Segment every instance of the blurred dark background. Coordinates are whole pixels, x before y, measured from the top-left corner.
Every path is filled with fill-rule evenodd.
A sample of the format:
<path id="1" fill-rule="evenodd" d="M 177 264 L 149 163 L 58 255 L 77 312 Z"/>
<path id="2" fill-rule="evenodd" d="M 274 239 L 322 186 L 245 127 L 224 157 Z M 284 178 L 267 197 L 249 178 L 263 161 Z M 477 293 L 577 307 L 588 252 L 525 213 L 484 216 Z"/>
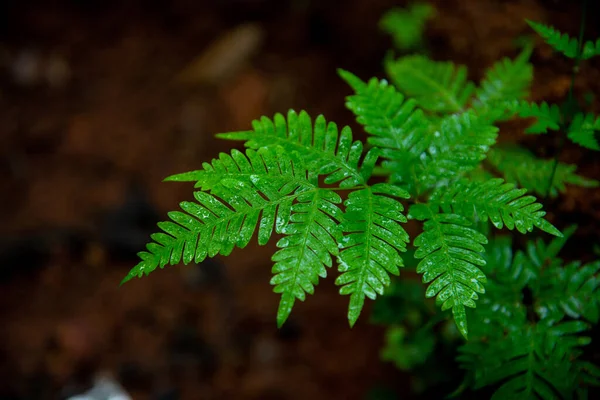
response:
<path id="1" fill-rule="evenodd" d="M 347 299 L 338 295 L 332 279 L 322 281 L 316 295 L 296 305 L 290 321 L 278 332 L 275 321 L 278 299 L 269 286 L 272 245 L 261 248 L 253 244 L 225 259 L 217 258 L 199 266 L 171 267 L 119 288 L 118 283 L 133 265 L 159 220 L 193 194 L 191 185 L 160 182 L 167 175 L 195 169 L 237 143 L 215 140 L 213 133 L 248 129 L 252 119 L 293 108 L 356 127 L 343 102 L 349 90 L 336 75 L 336 67 L 348 69 L 365 79 L 382 75 L 382 60 L 392 41 L 378 30 L 378 20 L 387 9 L 407 2 L 387 0 L 312 1 L 308 0 L 97 0 L 3 0 L 0 9 L 0 399 L 57 399 L 86 389 L 97 373 L 110 373 L 135 399 L 362 399 L 374 387 L 385 386 L 406 396 L 408 377 L 378 360 L 383 328 L 368 324 L 368 308 L 352 330 L 345 319 Z M 536 19 L 575 34 L 579 25 L 579 2 L 543 0 L 437 0 L 438 17 L 428 24 L 426 39 L 433 57 L 466 64 L 474 80 L 499 57 L 515 55 L 515 38 L 529 32 L 523 18 Z M 572 222 L 580 222 L 579 247 L 597 241 L 600 197 L 597 191 L 574 188 L 549 206 L 551 220 L 561 228 Z M 558 101 L 566 95 L 570 81 L 570 64 L 540 45 L 532 58 L 536 69 L 532 100 Z M 600 172 L 593 156 L 567 146 L 560 160 L 580 164 L 579 173 L 598 180 Z M 575 95 L 600 94 L 600 69 L 592 62 L 576 80 Z M 542 155 L 554 155 L 554 142 L 519 138 Z M 598 2 L 590 2 L 588 36 L 598 37 Z M 508 128 L 505 138 L 521 137 L 519 127 Z M 598 102 L 593 99 L 589 110 L 599 112 Z"/>

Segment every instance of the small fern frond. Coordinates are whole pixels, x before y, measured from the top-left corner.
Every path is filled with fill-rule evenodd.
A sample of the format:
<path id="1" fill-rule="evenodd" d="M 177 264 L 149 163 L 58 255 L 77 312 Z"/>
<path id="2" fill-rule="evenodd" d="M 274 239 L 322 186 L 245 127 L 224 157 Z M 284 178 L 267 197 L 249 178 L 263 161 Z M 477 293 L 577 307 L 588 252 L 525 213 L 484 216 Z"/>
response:
<path id="1" fill-rule="evenodd" d="M 583 46 L 582 55 L 582 59 L 587 59 L 600 55 L 600 38 L 598 39 L 597 39 L 595 43 L 592 41 L 586 41 Z"/>
<path id="2" fill-rule="evenodd" d="M 534 325 L 525 324 L 520 331 L 510 333 L 503 342 L 498 342 L 484 350 L 480 357 L 488 361 L 476 369 L 476 383 L 475 388 L 501 384 L 492 397 L 493 400 L 525 399 L 539 399 L 546 400 L 572 397 L 572 391 L 576 386 L 578 371 L 575 364 L 569 358 L 575 356 L 580 352 L 580 348 L 590 343 L 590 338 L 579 335 L 590 328 L 581 321 L 571 321 L 555 325 L 541 322 Z"/>
<path id="3" fill-rule="evenodd" d="M 523 51 L 516 59 L 504 58 L 494 64 L 491 68 L 487 70 L 486 74 L 475 93 L 476 97 L 473 104 L 480 115 L 483 110 L 495 108 L 495 105 L 500 102 L 519 100 L 525 99 L 529 94 L 529 90 L 533 79 L 533 66 L 528 62 L 531 51 L 531 47 L 527 46 Z"/>
<path id="4" fill-rule="evenodd" d="M 534 118 L 535 122 L 525 129 L 525 133 L 530 134 L 544 134 L 548 132 L 548 130 L 559 130 L 562 119 L 559 107 L 555 104 L 550 105 L 545 102 L 539 104 L 522 100 L 514 100 L 501 103 L 500 107 L 506 110 L 508 116 L 517 115 L 521 118 Z"/>
<path id="5" fill-rule="evenodd" d="M 457 66 L 451 62 L 441 62 L 431 60 L 424 56 L 415 55 L 387 61 L 385 65 L 386 71 L 398 89 L 408 96 L 415 99 L 421 108 L 427 111 L 442 113 L 452 113 L 464 111 L 475 90 L 475 85 L 467 79 L 467 70 L 465 66 Z"/>
<path id="6" fill-rule="evenodd" d="M 551 46 L 554 50 L 563 54 L 567 57 L 573 59 L 578 57 L 578 53 L 580 50 L 580 45 L 578 40 L 569 36 L 568 34 L 562 33 L 553 27 L 549 25 L 542 24 L 534 21 L 526 20 L 530 27 L 543 38 L 545 42 Z M 600 39 L 598 39 L 595 44 L 593 41 L 587 41 L 581 45 L 581 59 L 588 59 L 600 54 Z"/>
<path id="7" fill-rule="evenodd" d="M 536 311 L 542 318 L 549 317 L 561 319 L 566 316 L 576 319 L 583 318 L 592 323 L 598 323 L 600 316 L 600 260 L 583 266 L 576 262 L 570 263 L 564 267 L 554 268 L 542 275 L 536 302 L 534 306 Z"/>
<path id="8" fill-rule="evenodd" d="M 483 182 L 459 181 L 450 187 L 439 190 L 430 198 L 429 202 L 440 206 L 445 213 L 455 213 L 470 219 L 478 219 L 484 222 L 490 220 L 497 229 L 505 227 L 510 230 L 516 229 L 523 234 L 532 231 L 534 226 L 546 232 L 556 236 L 562 236 L 559 230 L 543 218 L 546 213 L 540 209 L 544 206 L 537 202 L 535 196 L 525 195 L 528 189 L 517 189 L 513 183 L 506 183 L 502 178 L 496 178 Z"/>
<path id="9" fill-rule="evenodd" d="M 407 222 L 406 217 L 402 214 L 403 206 L 396 198 L 410 198 L 409 194 L 400 188 L 386 184 L 376 184 L 364 189 L 351 192 L 344 204 L 346 209 L 341 227 L 344 235 L 340 243 L 341 252 L 338 258 L 339 270 L 342 274 L 336 279 L 336 284 L 340 286 L 340 295 L 350 294 L 348 317 L 351 327 L 357 321 L 364 304 L 365 296 L 375 301 L 377 294 L 384 295 L 384 289 L 391 283 L 389 274 L 399 275 L 399 268 L 404 265 L 399 253 L 406 251 L 406 244 L 409 240 L 409 236 L 400 224 Z"/>
<path id="10" fill-rule="evenodd" d="M 403 8 L 392 8 L 384 14 L 379 23 L 379 28 L 391 35 L 396 48 L 403 51 L 413 49 L 421 45 L 426 22 L 435 16 L 436 9 L 428 3 L 416 3 L 405 9 Z"/>
<path id="11" fill-rule="evenodd" d="M 356 94 L 346 98 L 346 107 L 356 115 L 357 122 L 364 126 L 365 131 L 370 135 L 367 140 L 368 143 L 379 148 L 381 157 L 387 160 L 396 160 L 406 157 L 407 152 L 418 158 L 427 147 L 427 142 L 420 138 L 426 135 L 426 130 L 430 124 L 423 111 L 416 107 L 415 99 L 407 99 L 386 81 L 372 78 L 367 84 L 351 73 L 340 69 L 338 71 L 341 77 L 352 87 Z"/>
<path id="12" fill-rule="evenodd" d="M 527 307 L 523 303 L 523 290 L 529 282 L 536 279 L 538 275 L 537 271 L 523 252 L 513 252 L 511 236 L 495 236 L 486 247 L 485 258 L 486 264 L 481 268 L 488 279 L 486 286 L 486 295 L 482 297 L 473 313 L 474 323 L 471 324 L 472 340 L 486 337 L 490 338 L 504 335 L 504 330 L 515 331 L 519 329 L 527 318 Z"/>
<path id="13" fill-rule="evenodd" d="M 272 260 L 276 262 L 272 269 L 274 275 L 270 283 L 275 286 L 274 292 L 282 294 L 277 314 L 277 326 L 281 327 L 290 314 L 296 299 L 304 301 L 307 293 L 313 294 L 319 278 L 325 278 L 327 274 L 326 267 L 332 267 L 332 256 L 339 255 L 338 244 L 341 238 L 341 230 L 339 224 L 343 218 L 343 213 L 337 204 L 341 203 L 341 199 L 333 190 L 320 189 L 300 194 L 297 198 L 297 203 L 292 204 L 290 222 L 282 231 L 285 236 L 277 242 L 278 251 L 273 255 Z"/>
<path id="14" fill-rule="evenodd" d="M 566 191 L 566 184 L 571 184 L 583 187 L 597 187 L 600 182 L 583 177 L 575 173 L 577 166 L 558 162 L 551 185 L 550 183 L 555 162 L 551 160 L 540 159 L 526 149 L 514 146 L 508 147 L 504 147 L 496 146 L 488 152 L 487 161 L 491 166 L 504 176 L 507 182 L 514 183 L 540 196 L 545 196 L 548 191 L 552 198 Z"/>
<path id="15" fill-rule="evenodd" d="M 553 27 L 552 26 L 528 20 L 526 20 L 530 27 L 549 45 L 556 51 L 561 53 L 570 58 L 576 58 L 579 50 L 579 44 L 577 39 L 569 36 L 568 34 L 562 33 Z"/>
<path id="16" fill-rule="evenodd" d="M 486 157 L 487 152 L 497 139 L 498 129 L 483 118 L 476 116 L 472 111 L 459 114 L 449 115 L 442 120 L 438 132 L 434 133 L 427 150 L 427 156 L 423 158 L 423 168 L 416 172 L 418 182 L 424 187 L 431 187 L 439 185 L 450 179 L 455 179 L 467 172 L 474 170 Z"/>
<path id="17" fill-rule="evenodd" d="M 354 75 L 344 70 L 338 70 L 339 74 L 354 90 L 356 94 L 346 98 L 346 107 L 356 115 L 357 122 L 363 125 L 365 130 L 368 134 L 367 143 L 380 149 L 381 156 L 384 160 L 382 166 L 392 174 L 391 179 L 392 183 L 401 183 L 403 187 L 410 188 L 415 185 L 414 179 L 415 175 L 414 170 L 419 158 L 427 148 L 431 140 L 432 134 L 429 130 L 432 125 L 421 109 L 416 107 L 416 101 L 412 99 L 405 100 L 405 97 L 386 81 L 372 78 L 367 84 Z"/>
<path id="18" fill-rule="evenodd" d="M 230 158 L 222 156 L 222 159 L 237 160 L 238 166 L 250 164 L 249 158 L 253 160 L 253 173 L 249 181 L 239 180 L 235 173 L 230 177 L 222 174 L 219 186 L 213 186 L 211 193 L 200 191 L 194 192 L 195 202 L 180 202 L 181 211 L 169 212 L 170 221 L 157 224 L 163 232 L 151 235 L 153 241 L 147 245 L 147 250 L 138 254 L 141 260 L 130 272 L 122 282 L 125 282 L 136 276 L 147 275 L 158 267 L 177 264 L 183 260 L 184 264 L 203 261 L 207 257 L 212 257 L 218 254 L 229 255 L 234 247 L 244 248 L 249 242 L 259 224 L 259 243 L 264 244 L 268 241 L 274 228 L 280 233 L 284 231 L 292 213 L 292 203 L 303 196 L 320 192 L 316 175 L 308 173 L 301 159 L 293 155 L 288 155 L 281 149 L 262 149 L 257 152 L 249 150 L 249 156 L 244 156 L 240 153 Z M 219 163 L 213 160 L 212 168 Z"/>
<path id="19" fill-rule="evenodd" d="M 253 121 L 253 130 L 217 134 L 217 137 L 230 140 L 244 140 L 247 147 L 254 149 L 269 147 L 280 146 L 289 153 L 296 152 L 304 159 L 306 164 L 309 169 L 321 175 L 326 175 L 324 183 L 331 184 L 338 183 L 341 188 L 350 188 L 366 184 L 371 175 L 378 156 L 379 149 L 369 149 L 360 163 L 363 156 L 363 145 L 361 141 L 353 141 L 351 129 L 345 126 L 338 135 L 338 129 L 336 124 L 332 122 L 327 123 L 322 115 L 317 117 L 313 125 L 310 117 L 304 110 L 297 114 L 294 110 L 290 110 L 286 118 L 280 114 L 276 114 L 272 120 L 266 117 Z"/>
<path id="20" fill-rule="evenodd" d="M 416 248 L 415 258 L 422 259 L 417 266 L 417 272 L 423 274 L 423 283 L 431 283 L 427 289 L 426 297 L 436 297 L 436 302 L 444 310 L 452 309 L 453 317 L 460 332 L 466 338 L 468 334 L 467 320 L 465 307 L 474 308 L 478 295 L 485 292 L 484 285 L 486 277 L 479 267 L 485 265 L 485 261 L 481 254 L 484 250 L 483 244 L 487 243 L 486 237 L 470 227 L 472 221 L 458 214 L 440 213 L 437 207 L 424 204 L 417 204 L 410 207 L 409 215 L 418 220 L 424 221 L 423 232 L 413 241 Z"/>
<path id="21" fill-rule="evenodd" d="M 600 134 L 600 117 L 596 117 L 592 114 L 585 115 L 581 113 L 575 114 L 575 116 L 571 124 L 568 129 L 567 136 L 572 142 L 589 149 L 593 150 L 600 151 L 600 146 L 599 142 Z"/>

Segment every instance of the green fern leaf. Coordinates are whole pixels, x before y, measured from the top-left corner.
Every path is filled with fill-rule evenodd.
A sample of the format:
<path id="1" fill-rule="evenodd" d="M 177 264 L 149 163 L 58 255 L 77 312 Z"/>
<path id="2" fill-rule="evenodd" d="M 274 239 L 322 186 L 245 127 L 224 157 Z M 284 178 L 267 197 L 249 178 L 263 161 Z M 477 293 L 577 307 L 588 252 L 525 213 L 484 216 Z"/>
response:
<path id="1" fill-rule="evenodd" d="M 403 262 L 398 252 L 406 252 L 406 244 L 409 240 L 408 235 L 400 224 L 406 222 L 406 217 L 402 214 L 403 205 L 393 197 L 410 198 L 408 193 L 394 186 L 383 184 L 377 184 L 370 187 L 352 192 L 344 203 L 346 207 L 344 218 L 341 228 L 345 232 L 340 244 L 341 252 L 338 258 L 339 270 L 342 274 L 336 279 L 336 284 L 341 286 L 340 293 L 344 295 L 349 294 L 350 298 L 348 317 L 351 327 L 355 324 L 363 307 L 365 296 L 375 301 L 377 294 L 384 295 L 384 290 L 390 283 L 389 274 L 398 275 Z"/>
<path id="2" fill-rule="evenodd" d="M 280 249 L 273 255 L 272 260 L 276 262 L 271 271 L 275 274 L 270 283 L 275 286 L 274 291 L 282 294 L 277 315 L 277 326 L 281 327 L 290 314 L 296 299 L 305 301 L 305 293 L 314 294 L 314 287 L 318 282 L 319 277 L 326 277 L 326 267 L 332 267 L 332 256 L 339 255 L 338 244 L 341 238 L 341 232 L 339 224 L 343 217 L 341 209 L 336 205 L 341 203 L 341 199 L 333 190 L 320 189 L 300 194 L 297 198 L 297 202 L 292 206 L 290 222 L 282 231 L 286 236 L 278 241 L 277 245 Z"/>
<path id="3" fill-rule="evenodd" d="M 553 27 L 551 26 L 528 20 L 526 20 L 533 30 L 537 32 L 544 40 L 548 44 L 556 51 L 561 53 L 570 58 L 577 58 L 580 50 L 579 42 L 576 38 L 571 38 L 568 34 L 562 33 Z M 581 59 L 588 59 L 600 54 L 600 39 L 598 39 L 594 45 L 594 41 L 587 41 L 582 45 L 581 54 Z"/>
<path id="4" fill-rule="evenodd" d="M 577 335 L 590 328 L 582 321 L 571 321 L 552 326 L 542 323 L 527 327 L 519 332 L 515 332 L 505 342 L 503 346 L 496 346 L 491 354 L 485 354 L 488 358 L 495 357 L 495 365 L 491 365 L 482 371 L 478 387 L 486 386 L 505 381 L 491 398 L 495 400 L 514 399 L 546 399 L 569 398 L 572 390 L 576 385 L 577 370 L 569 361 L 569 356 L 590 342 L 590 338 Z"/>
<path id="5" fill-rule="evenodd" d="M 589 114 L 585 115 L 581 113 L 577 113 L 568 129 L 567 136 L 571 141 L 583 147 L 593 150 L 600 151 L 600 145 L 598 139 L 600 136 L 600 117 L 595 118 L 593 114 Z"/>
<path id="6" fill-rule="evenodd" d="M 548 105 L 545 101 L 540 104 L 524 101 L 513 100 L 502 103 L 498 106 L 502 109 L 506 110 L 508 116 L 517 115 L 522 118 L 534 118 L 535 122 L 525 129 L 525 133 L 530 134 L 544 134 L 548 132 L 548 130 L 556 130 L 560 129 L 561 119 L 562 121 L 561 113 L 559 108 L 556 104 Z"/>
<path id="7" fill-rule="evenodd" d="M 583 177 L 575 173 L 577 166 L 563 163 L 558 163 L 551 185 L 550 181 L 554 167 L 554 161 L 541 159 L 538 158 L 530 152 L 522 148 L 514 146 L 508 147 L 501 147 L 497 146 L 489 151 L 487 157 L 487 162 L 495 169 L 503 175 L 507 182 L 514 183 L 538 195 L 545 196 L 548 191 L 551 197 L 555 197 L 560 193 L 566 192 L 566 184 L 571 184 L 583 187 L 597 187 L 600 182 Z"/>
<path id="8" fill-rule="evenodd" d="M 600 39 L 597 39 L 595 43 L 592 41 L 586 41 L 583 47 L 582 54 L 582 59 L 587 59 L 600 55 Z"/>
<path id="9" fill-rule="evenodd" d="M 516 229 L 521 233 L 531 232 L 534 226 L 546 232 L 556 236 L 562 236 L 559 230 L 543 218 L 546 213 L 541 210 L 543 204 L 537 203 L 535 196 L 524 196 L 528 189 L 517 189 L 513 183 L 506 183 L 500 178 L 495 178 L 484 182 L 473 182 L 465 181 L 457 182 L 453 186 L 439 190 L 431 196 L 429 202 L 440 206 L 445 213 L 455 213 L 470 219 L 478 219 L 484 222 L 490 220 L 495 227 L 499 229 L 505 227 L 510 230 Z"/>
<path id="10" fill-rule="evenodd" d="M 475 90 L 475 85 L 467 80 L 467 69 L 463 66 L 456 66 L 451 62 L 441 62 L 433 61 L 424 56 L 416 55 L 388 61 L 385 66 L 387 73 L 398 88 L 408 96 L 417 100 L 420 107 L 427 111 L 443 113 L 451 113 L 464 111 Z"/>
<path id="11" fill-rule="evenodd" d="M 410 207 L 410 216 L 421 221 L 425 220 L 423 231 L 414 241 L 414 246 L 418 248 L 415 254 L 415 258 L 422 259 L 417 266 L 417 272 L 423 274 L 423 281 L 430 284 L 426 293 L 427 297 L 436 297 L 436 302 L 441 305 L 442 310 L 451 309 L 456 323 L 459 330 L 466 339 L 468 333 L 466 313 L 465 307 L 474 308 L 478 295 L 485 292 L 484 285 L 486 278 L 480 267 L 486 264 L 481 254 L 484 250 L 483 244 L 487 243 L 486 237 L 477 231 L 469 227 L 472 223 L 466 218 L 456 214 L 438 213 L 438 207 L 422 204 L 417 204 Z"/>
<path id="12" fill-rule="evenodd" d="M 251 238 L 262 210 L 260 241 L 264 244 L 270 237 L 277 211 L 279 215 L 277 231 L 281 231 L 289 218 L 291 204 L 295 197 L 306 191 L 316 190 L 315 178 L 307 179 L 300 160 L 291 158 L 280 152 L 275 156 L 265 149 L 255 152 L 250 149 L 248 158 L 256 159 L 257 155 L 268 161 L 252 170 L 254 180 L 262 176 L 272 179 L 261 185 L 270 198 L 266 200 L 259 194 L 259 190 L 255 185 L 222 175 L 216 195 L 201 191 L 193 193 L 197 202 L 181 202 L 180 206 L 183 212 L 179 211 L 168 213 L 171 221 L 158 223 L 163 232 L 151 235 L 153 241 L 147 245 L 147 250 L 138 254 L 141 260 L 124 279 L 123 283 L 137 276 L 147 275 L 158 267 L 177 264 L 182 261 L 187 264 L 193 261 L 200 262 L 206 258 L 219 254 L 227 255 L 232 251 L 234 246 L 245 247 Z M 283 191 L 275 190 L 284 183 L 288 183 Z M 232 156 L 222 155 L 221 159 L 233 160 Z M 214 160 L 212 165 L 208 164 L 209 170 L 219 163 Z M 245 165 L 250 165 L 244 155 Z M 203 182 L 202 175 L 195 175 Z M 209 179 L 211 175 L 203 175 Z M 236 152 L 235 158 L 240 159 Z M 291 164 L 296 163 L 296 169 Z"/>
<path id="13" fill-rule="evenodd" d="M 425 26 L 425 23 L 435 15 L 435 8 L 429 4 L 425 3 L 415 3 L 405 9 L 401 8 L 395 8 L 391 9 L 384 14 L 379 23 L 381 29 L 391 35 L 394 43 L 397 48 L 404 51 L 412 49 L 421 45 Z"/>
<path id="14" fill-rule="evenodd" d="M 567 34 L 562 33 L 553 27 L 551 26 L 528 20 L 525 21 L 530 25 L 530 27 L 543 38 L 545 42 L 551 46 L 554 50 L 563 54 L 569 58 L 577 58 L 579 48 L 578 39 L 572 38 Z"/>
<path id="15" fill-rule="evenodd" d="M 494 108 L 499 102 L 519 100 L 525 99 L 529 95 L 529 91 L 533 78 L 533 67 L 528 61 L 532 48 L 528 46 L 515 60 L 508 58 L 504 58 L 496 63 L 487 71 L 485 76 L 476 92 L 476 97 L 474 101 L 474 106 L 480 115 L 482 111 L 493 112 L 490 108 Z"/>
<path id="16" fill-rule="evenodd" d="M 524 253 L 520 251 L 513 253 L 511 237 L 507 236 L 497 236 L 492 239 L 486 248 L 485 256 L 486 264 L 481 268 L 488 279 L 486 286 L 486 295 L 479 301 L 477 309 L 473 310 L 470 340 L 479 340 L 483 338 L 502 338 L 505 330 L 514 331 L 520 329 L 527 318 L 527 309 L 523 302 L 523 289 L 539 275 L 535 268 Z"/>
<path id="17" fill-rule="evenodd" d="M 168 264 L 199 262 L 216 254 L 229 255 L 235 246 L 242 248 L 248 244 L 258 227 L 258 244 L 266 244 L 274 231 L 286 235 L 277 243 L 281 249 L 272 257 L 276 263 L 272 270 L 277 275 L 272 279 L 276 293 L 283 293 L 278 315 L 278 323 L 282 324 L 291 310 L 295 298 L 304 299 L 304 292 L 312 293 L 319 276 L 324 276 L 324 266 L 332 266 L 332 257 L 339 254 L 337 243 L 341 237 L 339 225 L 343 212 L 335 205 L 342 201 L 334 191 L 318 188 L 318 176 L 308 172 L 301 159 L 294 153 L 289 154 L 281 148 L 262 148 L 256 151 L 249 149 L 245 157 L 239 152 L 232 152 L 232 156 L 221 155 L 220 159 L 206 165 L 206 174 L 194 174 L 200 187 L 210 187 L 211 193 L 200 191 L 195 192 L 196 202 L 181 202 L 181 211 L 168 213 L 172 221 L 158 223 L 163 232 L 152 235 L 153 242 L 147 245 L 147 251 L 139 253 L 140 261 L 122 281 L 126 282 L 136 276 L 140 277 Z M 215 184 L 211 175 L 214 170 L 220 170 L 219 183 Z M 223 163 L 229 165 L 230 175 L 222 170 Z"/>
<path id="18" fill-rule="evenodd" d="M 566 316 L 576 319 L 582 317 L 592 323 L 597 323 L 600 319 L 600 261 L 581 266 L 578 262 L 570 263 L 564 267 L 554 268 L 548 273 L 542 275 L 540 285 L 540 293 L 537 294 L 538 300 L 535 305 L 536 312 L 543 318 L 549 316 L 561 319 Z"/>
<path id="19" fill-rule="evenodd" d="M 310 116 L 303 110 L 298 114 L 291 109 L 286 118 L 280 114 L 276 114 L 272 120 L 266 117 L 253 121 L 253 130 L 217 134 L 221 139 L 236 140 L 244 140 L 246 146 L 255 149 L 266 147 L 280 146 L 289 153 L 296 152 L 304 159 L 308 169 L 316 172 L 321 175 L 326 175 L 324 183 L 331 184 L 338 183 L 341 188 L 351 188 L 356 186 L 365 185 L 371 175 L 379 153 L 379 149 L 371 149 L 365 154 L 361 165 L 361 158 L 363 154 L 363 145 L 361 141 L 352 141 L 352 133 L 350 127 L 344 127 L 338 135 L 338 129 L 336 124 L 331 122 L 327 123 L 323 116 L 318 116 L 313 126 Z"/>
<path id="20" fill-rule="evenodd" d="M 439 129 L 430 141 L 426 156 L 421 156 L 422 162 L 422 168 L 416 171 L 417 181 L 422 187 L 429 188 L 445 184 L 449 180 L 457 179 L 463 174 L 477 168 L 481 162 L 486 158 L 486 154 L 492 145 L 496 143 L 498 129 L 483 118 L 476 116 L 472 111 L 461 114 L 449 115 L 442 120 Z"/>
<path id="21" fill-rule="evenodd" d="M 356 115 L 358 123 L 362 124 L 368 134 L 367 143 L 380 149 L 381 156 L 384 160 L 383 165 L 392 175 L 391 179 L 392 183 L 400 183 L 409 190 L 415 185 L 415 168 L 418 164 L 418 160 L 429 145 L 432 134 L 428 131 L 432 125 L 420 109 L 416 108 L 416 101 L 412 99 L 405 100 L 404 96 L 386 81 L 372 78 L 367 84 L 354 75 L 344 70 L 338 70 L 339 74 L 354 90 L 356 94 L 347 97 L 346 106 Z"/>

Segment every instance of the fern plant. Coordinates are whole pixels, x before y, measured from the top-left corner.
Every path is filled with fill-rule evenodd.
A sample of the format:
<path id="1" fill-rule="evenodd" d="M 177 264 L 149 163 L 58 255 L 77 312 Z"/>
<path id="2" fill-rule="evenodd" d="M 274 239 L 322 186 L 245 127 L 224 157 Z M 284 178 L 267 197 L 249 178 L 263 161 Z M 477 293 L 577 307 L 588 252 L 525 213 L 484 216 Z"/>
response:
<path id="1" fill-rule="evenodd" d="M 470 82 L 466 67 L 417 55 L 385 60 L 385 68 L 392 82 L 374 77 L 364 81 L 345 69 L 337 71 L 352 91 L 345 103 L 367 135 L 366 142 L 354 139 L 350 126 L 341 127 L 320 115 L 313 119 L 306 111 L 294 111 L 254 120 L 250 130 L 217 134 L 221 139 L 245 142 L 245 151 L 233 150 L 203 164 L 201 169 L 171 176 L 165 180 L 195 183 L 194 201 L 186 201 L 163 222 L 122 283 L 168 265 L 196 262 L 246 247 L 255 236 L 260 246 L 276 240 L 277 251 L 273 255 L 271 286 L 280 297 L 276 321 L 282 327 L 297 301 L 304 301 L 335 266 L 340 294 L 349 296 L 347 315 L 350 327 L 356 323 L 368 298 L 374 300 L 386 294 L 400 271 L 414 259 L 415 272 L 423 277 L 425 299 L 434 299 L 442 320 L 450 313 L 457 331 L 467 342 L 460 346 L 459 364 L 468 370 L 465 387 L 499 386 L 494 398 L 567 398 L 598 380 L 596 367 L 579 359 L 589 339 L 581 335 L 600 314 L 597 275 L 600 265 L 559 264 L 555 258 L 563 239 L 556 239 L 547 246 L 538 243 L 513 256 L 511 243 L 493 237 L 489 228 L 527 234 L 536 230 L 561 238 L 563 234 L 545 218 L 546 214 L 536 196 L 555 196 L 566 190 L 566 184 L 594 187 L 599 183 L 576 174 L 576 166 L 539 159 L 520 146 L 498 146 L 499 123 L 517 116 L 536 120 L 527 133 L 541 133 L 566 126 L 563 111 L 557 106 L 527 102 L 534 71 L 529 59 L 533 48 L 527 46 L 515 59 L 505 58 L 491 66 L 480 83 Z M 569 119 L 569 138 L 590 148 L 599 120 L 590 114 Z M 417 342 L 430 348 L 417 359 L 405 359 L 397 364 L 406 368 L 420 363 L 431 353 L 432 335 L 423 333 Z M 403 343 L 407 331 L 399 327 L 388 335 L 388 343 Z M 523 302 L 523 290 L 533 291 L 537 302 L 530 311 Z M 404 227 L 409 219 L 420 223 L 420 233 L 411 236 Z M 399 360 L 393 346 L 385 353 L 387 358 Z"/>

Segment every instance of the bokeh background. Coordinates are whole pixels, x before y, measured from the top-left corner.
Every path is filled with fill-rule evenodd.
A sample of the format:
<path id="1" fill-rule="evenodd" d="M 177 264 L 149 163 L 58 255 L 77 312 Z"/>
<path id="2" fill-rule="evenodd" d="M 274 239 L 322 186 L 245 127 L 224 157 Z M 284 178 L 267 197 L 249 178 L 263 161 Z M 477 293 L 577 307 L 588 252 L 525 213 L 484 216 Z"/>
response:
<path id="1" fill-rule="evenodd" d="M 0 12 L 0 399 L 56 399 L 84 390 L 97 373 L 110 373 L 136 399 L 361 399 L 381 386 L 407 398 L 409 377 L 379 359 L 383 328 L 368 323 L 368 306 L 357 326 L 350 330 L 345 319 L 347 300 L 338 295 L 331 279 L 322 281 L 315 295 L 296 305 L 290 321 L 279 331 L 274 322 L 279 298 L 269 287 L 272 245 L 261 248 L 253 244 L 225 259 L 217 257 L 200 265 L 170 267 L 119 287 L 120 280 L 136 262 L 135 257 L 166 212 L 192 197 L 192 185 L 160 182 L 168 175 L 194 169 L 237 144 L 214 139 L 213 133 L 248 129 L 252 119 L 293 108 L 353 126 L 359 138 L 364 136 L 343 104 L 350 90 L 336 75 L 336 67 L 346 68 L 362 78 L 383 77 L 382 60 L 393 43 L 377 26 L 381 15 L 391 7 L 406 5 L 406 1 L 378 0 L 318 1 L 314 0 L 2 0 Z M 523 18 L 539 20 L 575 35 L 579 26 L 579 1 L 541 0 L 435 0 L 438 16 L 427 25 L 426 42 L 433 58 L 465 64 L 476 81 L 497 58 L 515 55 L 515 38 L 530 32 Z M 576 221 L 581 227 L 566 252 L 574 258 L 597 242 L 600 196 L 597 190 L 570 188 L 568 194 L 548 203 L 549 217 L 559 228 Z M 557 102 L 565 97 L 570 83 L 571 64 L 540 44 L 533 55 L 536 76 L 531 100 Z M 600 94 L 599 62 L 591 61 L 575 81 L 575 96 L 591 99 L 590 110 L 599 113 L 599 103 L 588 93 Z M 501 140 L 519 140 L 539 155 L 552 157 L 558 145 L 553 139 L 522 136 L 522 127 L 515 123 L 504 128 Z M 595 156 L 568 144 L 561 153 L 561 161 L 578 164 L 581 175 L 600 179 L 600 168 Z M 590 2 L 587 36 L 597 38 L 600 15 L 597 2 Z"/>

